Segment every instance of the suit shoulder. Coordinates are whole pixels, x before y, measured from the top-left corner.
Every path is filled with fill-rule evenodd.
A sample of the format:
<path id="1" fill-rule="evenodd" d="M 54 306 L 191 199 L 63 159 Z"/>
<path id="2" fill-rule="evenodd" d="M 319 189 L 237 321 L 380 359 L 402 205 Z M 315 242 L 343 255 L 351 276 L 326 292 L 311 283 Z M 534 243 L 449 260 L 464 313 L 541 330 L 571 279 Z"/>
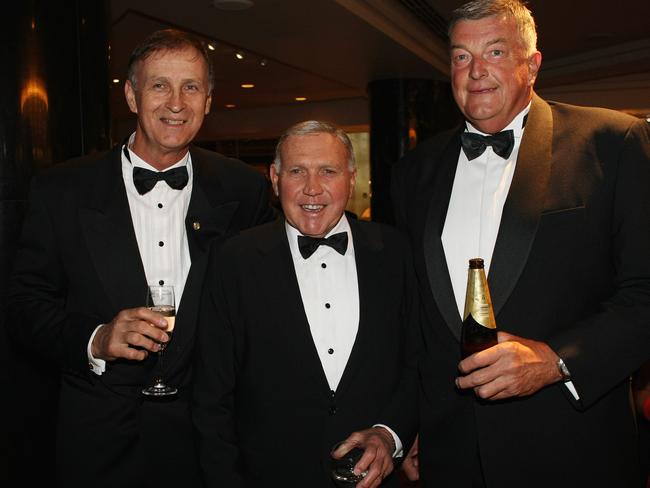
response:
<path id="1" fill-rule="evenodd" d="M 458 127 L 441 132 L 426 140 L 420 143 L 413 149 L 409 151 L 396 163 L 392 166 L 392 174 L 398 178 L 403 177 L 413 179 L 417 179 L 419 174 L 426 168 L 431 166 L 441 159 L 444 152 L 448 147 L 454 136 L 458 132 L 459 127 Z"/>
<path id="2" fill-rule="evenodd" d="M 632 126 L 636 124 L 643 124 L 643 121 L 631 115 L 618 111 L 605 108 L 572 105 L 558 102 L 549 101 L 548 103 L 552 109 L 554 119 L 560 122 L 565 126 L 595 132 L 626 132 Z"/>
<path id="3" fill-rule="evenodd" d="M 401 159 L 399 163 L 405 165 L 416 163 L 426 158 L 429 158 L 442 152 L 459 129 L 457 127 L 439 133 L 420 143 L 414 148 L 406 153 Z"/>
<path id="4" fill-rule="evenodd" d="M 39 191 L 46 191 L 50 189 L 57 192 L 66 191 L 71 192 L 82 189 L 89 185 L 89 181 L 97 177 L 98 172 L 105 171 L 111 163 L 113 158 L 113 150 L 85 156 L 77 157 L 52 165 L 33 177 L 32 186 L 39 188 Z"/>
<path id="5" fill-rule="evenodd" d="M 250 256 L 253 251 L 259 248 L 260 244 L 271 242 L 272 239 L 277 239 L 278 225 L 280 224 L 276 221 L 272 221 L 264 224 L 246 229 L 231 237 L 222 245 L 219 251 L 220 259 L 225 259 L 227 260 L 243 256 L 243 257 Z"/>
<path id="6" fill-rule="evenodd" d="M 406 236 L 402 231 L 395 227 L 387 224 L 375 222 L 363 221 L 356 221 L 353 225 L 351 222 L 351 227 L 357 227 L 359 232 L 370 238 L 370 241 L 381 242 L 383 246 L 390 248 L 398 248 L 407 249 L 409 244 Z"/>

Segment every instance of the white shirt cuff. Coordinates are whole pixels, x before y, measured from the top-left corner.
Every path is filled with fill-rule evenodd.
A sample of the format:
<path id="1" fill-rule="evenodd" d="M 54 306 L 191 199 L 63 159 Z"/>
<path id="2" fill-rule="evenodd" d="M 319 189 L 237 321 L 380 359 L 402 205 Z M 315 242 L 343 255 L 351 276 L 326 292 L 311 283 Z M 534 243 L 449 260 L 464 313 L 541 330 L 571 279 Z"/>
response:
<path id="1" fill-rule="evenodd" d="M 395 446 L 395 450 L 392 456 L 394 458 L 403 457 L 403 445 L 400 439 L 396 433 L 389 427 L 383 424 L 376 424 L 372 427 L 380 427 L 386 429 L 391 435 L 393 439 Z"/>
<path id="2" fill-rule="evenodd" d="M 566 381 L 568 382 L 564 382 L 565 387 L 570 391 L 570 392 L 576 401 L 580 400 L 579 394 L 578 393 L 572 381 Z"/>
<path id="3" fill-rule="evenodd" d="M 97 332 L 105 324 L 101 324 L 97 327 L 96 327 L 89 339 L 87 346 L 87 354 L 89 367 L 93 373 L 97 375 L 101 375 L 105 372 L 106 368 L 106 361 L 101 359 L 95 358 L 92 354 L 91 350 L 92 350 L 91 346 L 94 338 Z"/>

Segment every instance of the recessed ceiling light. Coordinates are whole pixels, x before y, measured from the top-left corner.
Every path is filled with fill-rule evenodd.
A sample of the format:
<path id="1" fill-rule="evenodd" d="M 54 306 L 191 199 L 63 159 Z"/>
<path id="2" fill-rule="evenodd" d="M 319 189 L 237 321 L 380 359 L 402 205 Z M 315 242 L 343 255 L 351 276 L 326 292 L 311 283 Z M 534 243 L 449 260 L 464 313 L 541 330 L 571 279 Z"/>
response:
<path id="1" fill-rule="evenodd" d="M 226 103 L 225 108 L 232 109 L 230 108 L 234 108 L 237 106 L 234 104 L 227 104 Z"/>
<path id="2" fill-rule="evenodd" d="M 210 43 L 208 43 L 207 46 L 209 50 L 214 51 L 215 49 L 215 48 L 214 44 Z"/>
<path id="3" fill-rule="evenodd" d="M 256 86 L 252 83 L 243 83 L 242 85 L 241 83 L 241 88 L 248 89 L 254 88 Z"/>
<path id="4" fill-rule="evenodd" d="M 308 99 L 305 97 L 295 97 L 295 101 L 305 101 Z"/>
<path id="5" fill-rule="evenodd" d="M 259 64 L 261 65 L 259 66 L 266 67 L 268 63 L 269 62 L 265 59 L 261 59 Z"/>
<path id="6" fill-rule="evenodd" d="M 223 10 L 235 11 L 236 10 L 244 10 L 253 7 L 255 3 L 251 0 L 212 0 L 213 7 Z"/>
<path id="7" fill-rule="evenodd" d="M 244 54 L 241 52 L 236 52 L 235 57 L 240 60 L 244 59 Z"/>
<path id="8" fill-rule="evenodd" d="M 120 81 L 120 79 L 116 78 L 115 78 L 111 81 L 115 84 L 119 83 Z"/>

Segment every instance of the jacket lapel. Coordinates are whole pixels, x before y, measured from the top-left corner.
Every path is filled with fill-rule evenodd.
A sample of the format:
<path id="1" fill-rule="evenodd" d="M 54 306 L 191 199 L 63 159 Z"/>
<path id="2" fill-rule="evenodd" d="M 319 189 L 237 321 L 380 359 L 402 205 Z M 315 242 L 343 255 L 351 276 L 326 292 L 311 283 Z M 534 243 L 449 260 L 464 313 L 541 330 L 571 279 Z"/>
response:
<path id="1" fill-rule="evenodd" d="M 230 235 L 230 222 L 239 205 L 239 201 L 228 201 L 222 180 L 211 164 L 203 159 L 200 152 L 191 151 L 193 175 L 192 193 L 185 222 L 188 245 L 192 264 L 186 281 L 181 302 L 177 312 L 176 325 L 174 338 L 166 352 L 168 359 L 166 364 L 169 369 L 173 368 L 174 362 L 190 349 L 195 332 L 200 298 L 207 265 L 208 251 L 215 240 L 222 240 Z"/>
<path id="2" fill-rule="evenodd" d="M 378 306 L 378 301 L 386 283 L 381 272 L 382 268 L 381 254 L 383 247 L 381 236 L 377 228 L 363 227 L 353 220 L 349 219 L 354 245 L 359 293 L 359 320 L 358 329 L 354 344 L 336 392 L 337 396 L 343 395 L 350 386 L 355 384 L 355 376 L 364 360 L 369 356 L 367 351 L 373 346 L 373 324 L 378 324 L 382 322 L 382 307 Z"/>
<path id="3" fill-rule="evenodd" d="M 525 266 L 538 226 L 544 206 L 551 166 L 553 123 L 550 106 L 536 95 L 534 96 L 520 148 L 514 175 L 503 212 L 488 277 L 494 310 L 497 315 L 510 295 Z"/>
<path id="4" fill-rule="evenodd" d="M 432 191 L 432 196 L 426 217 L 423 239 L 423 247 L 429 285 L 439 310 L 449 328 L 456 339 L 460 341 L 461 318 L 458 313 L 458 309 L 452 287 L 441 238 L 456 170 L 460 148 L 460 129 L 452 136 L 443 153 Z"/>
<path id="5" fill-rule="evenodd" d="M 131 218 L 129 206 L 121 171 L 121 147 L 116 147 L 100 163 L 96 178 L 90 191 L 88 205 L 79 209 L 79 218 L 83 233 L 91 259 L 110 303 L 110 308 L 105 312 L 112 318 L 113 314 L 122 309 L 142 306 L 145 302 L 147 285 L 144 271 Z"/>
<path id="6" fill-rule="evenodd" d="M 313 340 L 302 300 L 289 245 L 287 239 L 284 219 L 279 219 L 269 227 L 270 232 L 268 238 L 260 241 L 259 248 L 264 256 L 263 261 L 268 268 L 263 275 L 268 281 L 265 287 L 268 291 L 269 310 L 274 310 L 279 314 L 277 318 L 278 329 L 284 334 L 286 343 L 290 345 L 291 357 L 295 365 L 296 371 L 300 371 L 306 378 L 304 385 L 316 385 L 308 390 L 314 393 L 320 400 L 327 400 L 330 388 Z"/>

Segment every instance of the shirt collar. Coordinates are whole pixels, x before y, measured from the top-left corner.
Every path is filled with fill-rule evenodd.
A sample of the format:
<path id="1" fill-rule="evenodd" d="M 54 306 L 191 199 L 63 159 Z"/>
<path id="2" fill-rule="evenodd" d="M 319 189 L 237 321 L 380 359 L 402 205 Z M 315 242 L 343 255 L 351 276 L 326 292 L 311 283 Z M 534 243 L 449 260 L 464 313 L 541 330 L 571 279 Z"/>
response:
<path id="1" fill-rule="evenodd" d="M 292 256 L 295 259 L 299 258 L 303 260 L 298 247 L 298 236 L 302 234 L 285 219 L 285 228 Z M 336 225 L 327 233 L 325 237 L 328 237 L 333 234 L 341 232 L 346 232 L 348 235 L 348 247 L 346 253 L 346 255 L 352 251 L 352 238 L 349 223 L 345 214 L 344 213 Z"/>
<path id="2" fill-rule="evenodd" d="M 524 120 L 528 114 L 531 107 L 532 99 L 525 108 L 515 116 L 513 120 L 502 130 L 513 130 L 514 138 L 521 138 L 523 134 L 525 125 Z M 468 121 L 466 121 L 466 128 L 467 132 L 477 133 L 485 136 L 490 135 L 482 132 L 476 128 Z"/>
<path id="3" fill-rule="evenodd" d="M 160 171 L 142 159 L 134 152 L 130 148 L 133 143 L 135 136 L 135 132 L 133 132 L 123 147 L 123 156 L 133 167 L 141 167 L 153 171 Z M 191 182 L 192 178 L 192 168 L 190 151 L 188 151 L 180 160 L 164 171 L 178 167 L 187 166 L 188 176 Z"/>

